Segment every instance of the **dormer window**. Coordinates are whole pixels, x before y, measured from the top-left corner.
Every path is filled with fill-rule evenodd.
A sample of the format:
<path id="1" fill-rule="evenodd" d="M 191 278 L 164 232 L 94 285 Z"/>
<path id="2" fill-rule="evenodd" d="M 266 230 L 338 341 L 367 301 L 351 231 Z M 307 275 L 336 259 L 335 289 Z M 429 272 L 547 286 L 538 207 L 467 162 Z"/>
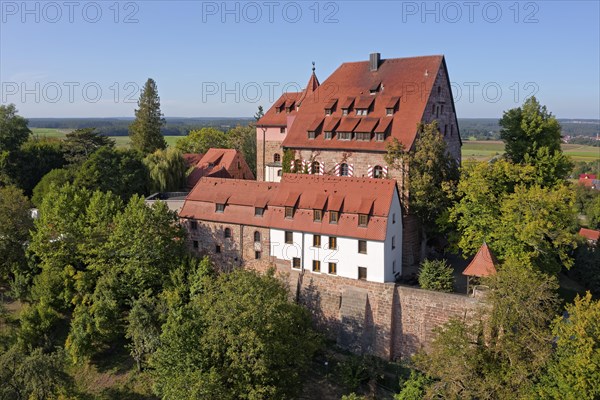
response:
<path id="1" fill-rule="evenodd" d="M 255 216 L 258 217 L 263 217 L 265 208 L 259 207 L 255 207 Z"/>
<path id="2" fill-rule="evenodd" d="M 280 132 L 281 134 L 285 134 L 286 128 L 284 127 L 280 127 Z"/>
<path id="3" fill-rule="evenodd" d="M 316 222 L 321 222 L 322 220 L 322 210 L 319 210 L 315 209 L 314 211 L 313 209 L 313 221 Z"/>
<path id="4" fill-rule="evenodd" d="M 285 207 L 285 218 L 290 219 L 292 219 L 294 215 L 294 207 Z"/>
<path id="5" fill-rule="evenodd" d="M 368 115 L 368 109 L 356 109 L 356 115 L 359 116 L 364 116 Z"/>
<path id="6" fill-rule="evenodd" d="M 347 116 L 349 112 L 349 109 L 347 108 L 343 108 L 342 110 L 342 114 L 343 116 Z"/>
<path id="7" fill-rule="evenodd" d="M 386 115 L 388 116 L 392 116 L 394 113 L 394 109 L 392 108 L 386 108 Z"/>
<path id="8" fill-rule="evenodd" d="M 326 131 L 325 133 L 324 131 L 324 136 L 325 140 L 331 140 L 333 136 L 333 133 L 330 131 Z"/>
<path id="9" fill-rule="evenodd" d="M 339 212 L 337 211 L 330 211 L 329 214 L 329 223 L 332 224 L 337 224 L 339 219 Z"/>
<path id="10" fill-rule="evenodd" d="M 370 141 L 371 137 L 371 134 L 369 133 L 362 132 L 360 133 L 356 133 L 356 139 L 359 141 Z"/>
<path id="11" fill-rule="evenodd" d="M 225 204 L 219 203 L 217 203 L 216 206 L 216 212 L 219 213 L 223 213 L 225 208 Z"/>
<path id="12" fill-rule="evenodd" d="M 316 134 L 315 131 L 308 131 L 308 139 L 315 139 Z"/>
<path id="13" fill-rule="evenodd" d="M 332 115 L 332 110 L 331 108 L 327 108 L 326 110 L 325 108 L 325 115 L 328 116 Z"/>
<path id="14" fill-rule="evenodd" d="M 370 89 L 370 93 L 371 95 L 375 95 L 380 89 L 382 85 L 380 84 L 382 83 L 378 82 L 377 83 L 373 85 Z"/>
<path id="15" fill-rule="evenodd" d="M 359 214 L 358 225 L 360 227 L 366 227 L 368 224 L 368 215 L 366 214 Z"/>
<path id="16" fill-rule="evenodd" d="M 351 140 L 352 138 L 352 132 L 338 132 L 338 139 L 341 140 Z"/>
<path id="17" fill-rule="evenodd" d="M 375 136 L 375 140 L 381 142 L 383 142 L 385 139 L 385 133 L 376 133 Z"/>

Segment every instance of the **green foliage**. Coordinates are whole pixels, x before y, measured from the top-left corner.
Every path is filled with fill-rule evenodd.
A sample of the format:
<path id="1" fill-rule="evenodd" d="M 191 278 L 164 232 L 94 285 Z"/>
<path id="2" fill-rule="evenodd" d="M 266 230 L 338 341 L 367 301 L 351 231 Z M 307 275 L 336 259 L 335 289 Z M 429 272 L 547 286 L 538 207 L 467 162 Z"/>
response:
<path id="1" fill-rule="evenodd" d="M 90 190 L 110 191 L 118 195 L 125 201 L 135 194 L 147 194 L 149 178 L 147 169 L 142 160 L 141 154 L 132 150 L 115 150 L 108 147 L 103 147 L 91 155 L 82 165 L 78 170 L 74 182 L 75 186 L 86 188 Z"/>
<path id="2" fill-rule="evenodd" d="M 160 129 L 166 124 L 160 109 L 160 98 L 159 98 L 156 84 L 153 79 L 149 78 L 146 82 L 138 100 L 138 109 L 135 110 L 135 120 L 129 127 L 129 133 L 132 148 L 145 154 L 152 153 L 159 149 L 166 149 L 166 143 Z"/>
<path id="3" fill-rule="evenodd" d="M 19 150 L 22 144 L 26 142 L 31 132 L 28 127 L 28 121 L 24 118 L 18 115 L 14 104 L 7 105 L 0 105 L 0 153 L 7 152 L 13 152 Z"/>
<path id="4" fill-rule="evenodd" d="M 150 183 L 150 188 L 151 192 L 163 192 L 180 190 L 185 187 L 186 181 L 186 163 L 180 151 L 174 148 L 169 148 L 165 150 L 160 149 L 144 158 L 144 163 L 149 171 Z"/>
<path id="5" fill-rule="evenodd" d="M 350 393 L 352 394 L 342 396 L 341 399 L 342 400 L 367 400 L 367 397 L 358 395 L 355 393 Z"/>
<path id="6" fill-rule="evenodd" d="M 449 222 L 454 224 L 460 237 L 454 239 L 465 256 L 474 255 L 483 241 L 487 242 L 496 256 L 502 260 L 511 257 L 526 265 L 550 272 L 558 272 L 563 265 L 568 268 L 572 263 L 568 254 L 575 247 L 575 239 L 573 233 L 575 225 L 574 195 L 570 188 L 563 186 L 541 188 L 535 184 L 535 167 L 516 165 L 503 159 L 492 163 L 468 163 L 463 167 L 461 179 L 458 185 L 457 195 L 459 199 L 449 210 Z"/>
<path id="7" fill-rule="evenodd" d="M 431 378 L 417 371 L 413 370 L 410 375 L 409 379 L 402 383 L 400 392 L 394 396 L 394 400 L 422 400 L 424 397 L 428 388 L 434 382 Z"/>
<path id="8" fill-rule="evenodd" d="M 17 332 L 17 344 L 21 350 L 31 350 L 37 348 L 43 348 L 48 349 L 52 347 L 52 332 L 56 325 L 60 321 L 60 316 L 50 305 L 45 302 L 40 302 L 30 305 L 23 309 L 20 315 L 20 326 Z"/>
<path id="9" fill-rule="evenodd" d="M 76 165 L 80 165 L 90 157 L 90 155 L 102 147 L 114 148 L 115 144 L 115 140 L 101 134 L 94 128 L 81 128 L 66 134 L 66 137 L 64 143 L 64 158 L 69 164 Z"/>
<path id="10" fill-rule="evenodd" d="M 257 144 L 256 139 L 256 127 L 252 125 L 243 126 L 239 125 L 227 132 L 228 142 L 228 147 L 236 149 L 242 153 L 246 162 L 255 176 L 256 174 L 256 148 Z"/>
<path id="11" fill-rule="evenodd" d="M 547 399 L 573 400 L 584 399 L 595 399 L 600 397 L 600 301 L 593 301 L 589 291 L 584 297 L 577 296 L 573 304 L 566 305 L 566 316 L 557 317 L 552 324 L 552 332 L 556 340 L 556 349 L 549 364 L 547 374 L 542 380 L 538 392 L 541 397 Z"/>
<path id="12" fill-rule="evenodd" d="M 29 237 L 29 231 L 33 226 L 33 222 L 30 215 L 31 204 L 21 190 L 13 186 L 8 186 L 4 187 L 0 187 L 0 278 L 7 278 L 10 273 L 17 273 L 23 269 L 27 262 L 25 255 L 25 244 Z"/>
<path id="13" fill-rule="evenodd" d="M 33 195 L 31 199 L 32 203 L 37 207 L 40 208 L 44 198 L 51 189 L 52 184 L 53 185 L 60 187 L 67 183 L 71 183 L 74 179 L 73 172 L 71 169 L 59 168 L 61 169 L 53 169 L 44 176 L 33 189 Z"/>
<path id="14" fill-rule="evenodd" d="M 204 282 L 202 294 L 192 296 L 189 303 L 169 312 L 167 321 L 163 328 L 160 347 L 151 359 L 156 379 L 156 393 L 164 399 L 218 398 L 223 399 L 279 399 L 291 397 L 298 392 L 301 382 L 300 376 L 307 368 L 313 355 L 319 344 L 319 340 L 312 330 L 308 311 L 288 301 L 288 292 L 277 279 L 241 270 L 221 275 L 217 279 Z"/>
<path id="15" fill-rule="evenodd" d="M 582 284 L 595 295 L 600 293 L 600 251 L 596 248 L 588 245 L 582 239 L 575 253 L 574 267 L 570 272 L 576 280 Z"/>
<path id="16" fill-rule="evenodd" d="M 295 155 L 295 151 L 291 149 L 284 149 L 282 160 L 282 172 L 284 173 L 288 173 L 292 172 L 292 162 L 294 161 Z"/>
<path id="17" fill-rule="evenodd" d="M 381 360 L 373 356 L 364 356 L 352 355 L 336 365 L 336 374 L 343 385 L 349 392 L 355 392 L 363 384 L 376 379 L 382 375 L 383 369 L 383 364 Z"/>
<path id="18" fill-rule="evenodd" d="M 34 188 L 42 178 L 42 177 L 53 169 L 62 168 L 66 163 L 63 153 L 63 144 L 60 140 L 52 138 L 32 138 L 23 144 L 18 153 L 18 156 L 15 179 L 27 195 L 31 194 Z"/>
<path id="19" fill-rule="evenodd" d="M 593 229 L 600 229 L 600 195 L 597 190 L 593 200 L 588 203 L 585 208 L 585 213 L 587 217 L 588 221 L 589 227 Z"/>
<path id="20" fill-rule="evenodd" d="M 64 371 L 64 356 L 61 351 L 48 354 L 43 353 L 41 349 L 36 349 L 29 354 L 23 353 L 16 347 L 11 347 L 9 350 L 0 355 L 0 392 L 0 398 L 7 399 L 48 400 L 63 398 L 62 396 L 70 391 L 72 384 L 71 378 Z"/>
<path id="21" fill-rule="evenodd" d="M 500 135 L 506 146 L 506 154 L 509 159 L 516 163 L 521 163 L 526 161 L 526 154 L 530 158 L 536 158 L 538 151 L 542 148 L 547 148 L 550 155 L 561 151 L 560 145 L 561 141 L 561 126 L 553 115 L 547 111 L 546 106 L 541 106 L 535 97 L 531 97 L 526 100 L 522 107 L 515 108 L 505 112 L 499 122 L 502 128 Z"/>
<path id="22" fill-rule="evenodd" d="M 228 137 L 224 132 L 218 129 L 210 127 L 206 127 L 199 130 L 191 130 L 188 135 L 178 140 L 176 146 L 182 153 L 190 153 L 203 154 L 211 148 L 228 148 Z"/>
<path id="23" fill-rule="evenodd" d="M 436 330 L 436 336 L 428 353 L 422 352 L 415 357 L 415 365 L 424 373 L 435 379 L 427 388 L 426 398 L 469 398 L 504 399 L 527 398 L 532 395 L 538 378 L 543 372 L 552 352 L 552 334 L 548 327 L 558 305 L 556 278 L 519 265 L 505 264 L 496 275 L 485 281 L 491 288 L 484 300 L 480 315 L 474 315 L 464 320 L 455 319 Z"/>
<path id="24" fill-rule="evenodd" d="M 524 160 L 525 163 L 534 166 L 536 173 L 536 183 L 543 187 L 553 187 L 565 182 L 569 175 L 573 167 L 573 164 L 569 158 L 562 153 L 562 150 L 556 150 L 552 151 L 547 147 L 543 147 L 538 149 L 536 154 L 533 157 L 526 153 Z"/>
<path id="25" fill-rule="evenodd" d="M 430 260 L 428 259 L 422 262 L 418 275 L 418 281 L 421 288 L 431 290 L 445 292 L 452 292 L 454 283 L 453 268 L 447 264 L 446 260 Z"/>
<path id="26" fill-rule="evenodd" d="M 262 105 L 260 105 L 259 104 L 258 109 L 254 116 L 254 119 L 257 121 L 264 116 L 264 110 Z"/>
<path id="27" fill-rule="evenodd" d="M 160 331 L 159 316 L 157 310 L 156 298 L 151 297 L 147 292 L 134 301 L 127 319 L 126 338 L 132 342 L 129 346 L 131 355 L 137 364 L 138 371 L 142 371 L 142 366 L 149 355 L 155 351 L 159 343 Z"/>

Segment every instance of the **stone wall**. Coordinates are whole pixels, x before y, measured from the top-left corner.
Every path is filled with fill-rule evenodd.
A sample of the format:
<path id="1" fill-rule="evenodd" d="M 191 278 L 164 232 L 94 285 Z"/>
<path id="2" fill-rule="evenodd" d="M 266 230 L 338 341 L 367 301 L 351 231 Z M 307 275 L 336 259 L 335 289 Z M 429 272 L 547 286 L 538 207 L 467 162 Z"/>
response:
<path id="1" fill-rule="evenodd" d="M 281 159 L 283 159 L 283 149 L 281 145 L 283 141 L 271 141 L 267 140 L 263 147 L 262 137 L 257 140 L 257 163 L 256 161 L 257 169 L 257 181 L 264 181 L 265 178 L 264 175 L 265 170 L 263 162 L 263 149 L 264 147 L 265 158 L 265 162 L 267 165 L 274 162 L 274 154 L 277 153 L 281 156 Z"/>

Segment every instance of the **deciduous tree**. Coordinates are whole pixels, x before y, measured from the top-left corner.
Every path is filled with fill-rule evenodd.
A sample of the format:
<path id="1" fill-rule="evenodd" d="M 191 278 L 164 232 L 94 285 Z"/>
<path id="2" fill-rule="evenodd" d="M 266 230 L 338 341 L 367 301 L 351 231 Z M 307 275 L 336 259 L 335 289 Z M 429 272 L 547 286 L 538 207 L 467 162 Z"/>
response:
<path id="1" fill-rule="evenodd" d="M 144 163 L 148 169 L 150 180 L 150 188 L 151 192 L 162 192 L 182 190 L 185 186 L 186 182 L 186 171 L 187 169 L 185 161 L 180 151 L 174 148 L 169 148 L 165 150 L 160 149 L 144 158 Z"/>
<path id="2" fill-rule="evenodd" d="M 189 153 L 202 154 L 211 148 L 229 148 L 228 138 L 225 132 L 215 128 L 209 127 L 204 128 L 190 131 L 188 135 L 178 140 L 175 146 L 183 153 Z"/>

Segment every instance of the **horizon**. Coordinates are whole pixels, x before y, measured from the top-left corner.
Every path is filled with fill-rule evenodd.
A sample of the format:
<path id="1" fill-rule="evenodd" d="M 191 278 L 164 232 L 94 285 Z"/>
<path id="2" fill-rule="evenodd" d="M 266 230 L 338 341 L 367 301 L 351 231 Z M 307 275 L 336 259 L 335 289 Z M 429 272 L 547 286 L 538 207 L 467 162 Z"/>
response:
<path id="1" fill-rule="evenodd" d="M 527 97 L 534 95 L 558 118 L 600 120 L 600 3 L 587 1 L 453 2 L 320 1 L 306 2 L 122 1 L 112 3 L 80 2 L 21 2 L 0 0 L 0 104 L 13 103 L 25 118 L 114 118 L 133 117 L 141 87 L 149 76 L 156 80 L 163 113 L 181 118 L 253 116 L 260 104 L 267 111 L 282 92 L 301 90 L 309 79 L 313 60 L 321 84 L 344 62 L 367 61 L 370 53 L 378 51 L 383 59 L 443 54 L 447 62 L 458 118 L 500 118 L 503 111 L 521 106 Z"/>

